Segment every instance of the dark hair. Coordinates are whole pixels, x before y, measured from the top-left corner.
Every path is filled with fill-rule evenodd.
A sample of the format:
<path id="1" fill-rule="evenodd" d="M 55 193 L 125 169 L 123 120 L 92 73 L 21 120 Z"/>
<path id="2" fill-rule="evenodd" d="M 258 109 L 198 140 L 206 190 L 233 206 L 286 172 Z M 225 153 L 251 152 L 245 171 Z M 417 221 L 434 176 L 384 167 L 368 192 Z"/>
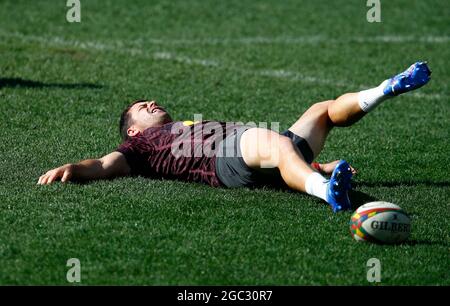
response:
<path id="1" fill-rule="evenodd" d="M 141 100 L 136 100 L 129 104 L 123 111 L 120 117 L 119 126 L 119 130 L 122 140 L 125 141 L 129 139 L 128 133 L 127 132 L 128 128 L 132 125 L 133 122 L 130 114 L 129 111 L 133 105 L 138 104 L 136 103 L 145 102 L 149 100 L 143 99 L 139 99 Z"/>

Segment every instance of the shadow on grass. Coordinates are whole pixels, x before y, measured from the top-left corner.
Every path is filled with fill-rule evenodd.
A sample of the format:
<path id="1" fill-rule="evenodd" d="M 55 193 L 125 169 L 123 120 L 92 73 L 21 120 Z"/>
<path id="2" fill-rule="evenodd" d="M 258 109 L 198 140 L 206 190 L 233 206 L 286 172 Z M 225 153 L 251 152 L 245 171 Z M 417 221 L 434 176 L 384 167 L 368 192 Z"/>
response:
<path id="1" fill-rule="evenodd" d="M 375 201 L 379 201 L 378 199 L 368 194 L 355 190 L 351 190 L 349 193 L 349 197 L 352 205 L 352 209 L 355 210 L 361 206 L 367 203 Z"/>
<path id="2" fill-rule="evenodd" d="M 402 245 L 415 246 L 438 246 L 449 247 L 449 244 L 443 241 L 438 241 L 420 240 L 408 240 L 400 244 Z"/>
<path id="3" fill-rule="evenodd" d="M 352 209 L 353 211 L 365 204 L 371 202 L 378 201 L 380 200 L 366 193 L 353 189 L 349 191 L 349 198 L 352 205 Z M 288 192 L 297 193 L 299 192 L 292 189 L 291 189 L 284 184 L 280 182 L 280 184 L 269 184 L 264 187 L 270 190 L 281 192 Z M 257 190 L 261 188 L 262 187 L 252 187 L 249 189 L 253 189 Z"/>
<path id="4" fill-rule="evenodd" d="M 12 87 L 27 88 L 50 88 L 73 89 L 80 89 L 84 88 L 91 89 L 99 89 L 104 87 L 96 84 L 88 83 L 46 83 L 38 81 L 28 80 L 20 78 L 0 78 L 0 89 L 7 87 L 14 88 Z"/>
<path id="5" fill-rule="evenodd" d="M 436 187 L 450 187 L 450 182 L 448 181 L 441 181 L 435 182 L 427 180 L 423 181 L 410 181 L 388 182 L 355 182 L 351 183 L 355 186 L 371 187 L 386 187 L 390 188 L 395 187 L 415 187 L 419 186 Z"/>

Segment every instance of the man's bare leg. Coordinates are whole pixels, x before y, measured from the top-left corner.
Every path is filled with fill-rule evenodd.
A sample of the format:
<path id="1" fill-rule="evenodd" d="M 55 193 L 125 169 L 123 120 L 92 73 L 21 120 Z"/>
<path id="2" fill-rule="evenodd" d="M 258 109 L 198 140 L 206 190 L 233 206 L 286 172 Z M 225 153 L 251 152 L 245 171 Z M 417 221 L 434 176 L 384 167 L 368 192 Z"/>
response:
<path id="1" fill-rule="evenodd" d="M 323 199 L 332 205 L 334 211 L 351 208 L 347 192 L 350 188 L 351 170 L 350 166 L 344 161 L 338 163 L 329 182 L 320 174 L 312 169 L 305 161 L 298 149 L 289 138 L 269 130 L 253 128 L 246 131 L 242 136 L 240 145 L 244 161 L 249 167 L 257 170 L 278 168 L 284 181 L 293 189 L 305 192 Z M 384 82 L 377 87 L 357 93 L 345 94 L 334 100 L 317 103 L 305 112 L 302 116 L 289 130 L 307 141 L 313 152 L 314 158 L 321 152 L 328 133 L 335 126 L 348 126 L 360 120 L 363 116 L 389 97 L 421 87 L 429 81 L 430 72 L 426 63 L 418 62 L 412 66 L 406 71 Z"/>
<path id="2" fill-rule="evenodd" d="M 358 121 L 382 102 L 397 95 L 419 88 L 427 83 L 430 79 L 431 72 L 425 62 L 417 62 L 410 67 L 404 72 L 390 79 L 383 82 L 377 87 L 355 93 L 347 93 L 339 97 L 335 100 L 331 100 L 317 103 L 310 107 L 289 129 L 290 131 L 306 140 L 310 146 L 315 158 L 317 157 L 323 148 L 327 136 L 330 130 L 334 127 L 345 127 L 350 126 Z"/>
<path id="3" fill-rule="evenodd" d="M 259 128 L 251 128 L 243 133 L 240 144 L 241 148 L 242 156 L 247 166 L 261 172 L 275 172 L 277 167 L 283 179 L 290 188 L 299 191 L 306 192 L 305 183 L 308 176 L 314 172 L 310 165 L 305 162 L 302 156 L 289 138 L 271 130 Z"/>
<path id="4" fill-rule="evenodd" d="M 290 138 L 270 130 L 258 128 L 251 128 L 242 134 L 240 145 L 243 159 L 247 166 L 261 172 L 274 172 L 279 171 L 285 183 L 291 188 L 298 191 L 304 192 L 322 199 L 330 204 L 335 212 L 340 210 L 349 208 L 350 204 L 346 190 L 337 189 L 325 178 L 320 174 L 311 168 Z M 351 176 L 351 168 L 345 170 L 346 164 L 339 164 L 335 167 L 343 171 L 347 171 Z"/>
<path id="5" fill-rule="evenodd" d="M 316 103 L 309 108 L 289 129 L 293 133 L 303 138 L 307 141 L 313 152 L 314 158 L 318 156 L 323 148 L 326 139 L 331 129 L 336 126 L 342 127 L 352 125 L 363 117 L 366 113 L 360 107 L 358 101 L 358 93 L 348 93 L 339 97 L 335 100 L 330 100 L 322 102 Z"/>

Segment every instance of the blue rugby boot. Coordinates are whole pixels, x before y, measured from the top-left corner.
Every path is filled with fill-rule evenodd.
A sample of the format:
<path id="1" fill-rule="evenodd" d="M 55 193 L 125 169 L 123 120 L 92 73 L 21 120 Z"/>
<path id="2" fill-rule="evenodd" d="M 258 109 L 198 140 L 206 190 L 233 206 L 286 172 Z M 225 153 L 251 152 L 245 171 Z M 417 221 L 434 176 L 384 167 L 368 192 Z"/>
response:
<path id="1" fill-rule="evenodd" d="M 406 92 L 408 92 L 421 87 L 425 85 L 430 79 L 431 72 L 426 62 L 416 62 L 403 72 L 395 76 L 388 80 L 387 84 L 383 90 L 384 95 L 389 96 L 396 96 Z"/>
<path id="2" fill-rule="evenodd" d="M 352 172 L 349 164 L 344 160 L 340 160 L 334 169 L 328 184 L 327 195 L 327 201 L 331 206 L 334 212 L 337 212 L 343 210 L 351 210 L 351 204 L 348 195 L 348 191 L 351 190 L 351 184 Z"/>

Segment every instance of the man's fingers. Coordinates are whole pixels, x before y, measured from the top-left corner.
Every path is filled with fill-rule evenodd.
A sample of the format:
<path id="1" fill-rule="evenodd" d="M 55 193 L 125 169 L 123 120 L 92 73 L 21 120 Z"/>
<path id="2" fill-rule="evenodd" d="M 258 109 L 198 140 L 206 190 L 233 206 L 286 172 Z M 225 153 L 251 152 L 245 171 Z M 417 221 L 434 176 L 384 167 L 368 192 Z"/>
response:
<path id="1" fill-rule="evenodd" d="M 47 184 L 51 184 L 54 181 L 59 177 L 59 173 L 60 172 L 56 171 L 50 175 L 48 181 L 47 179 Z"/>
<path id="2" fill-rule="evenodd" d="M 61 182 L 65 183 L 66 181 L 70 180 L 71 176 L 71 171 L 67 169 L 64 172 L 64 173 L 61 179 Z"/>
<path id="3" fill-rule="evenodd" d="M 42 176 L 40 182 L 41 186 L 42 185 L 46 184 L 47 178 L 48 180 L 48 175 L 46 174 Z"/>
<path id="4" fill-rule="evenodd" d="M 47 181 L 49 177 L 48 173 L 47 173 L 43 175 L 42 175 L 40 179 L 40 184 L 42 185 L 46 184 Z"/>
<path id="5" fill-rule="evenodd" d="M 38 184 L 43 185 L 50 184 L 59 179 L 63 182 L 65 182 L 71 179 L 72 175 L 72 167 L 69 165 L 65 165 L 51 170 L 50 170 L 43 175 L 39 177 L 38 182 Z"/>
<path id="6" fill-rule="evenodd" d="M 42 185 L 45 184 L 48 178 L 48 175 L 46 174 L 44 175 L 43 175 L 41 179 L 41 183 Z"/>

